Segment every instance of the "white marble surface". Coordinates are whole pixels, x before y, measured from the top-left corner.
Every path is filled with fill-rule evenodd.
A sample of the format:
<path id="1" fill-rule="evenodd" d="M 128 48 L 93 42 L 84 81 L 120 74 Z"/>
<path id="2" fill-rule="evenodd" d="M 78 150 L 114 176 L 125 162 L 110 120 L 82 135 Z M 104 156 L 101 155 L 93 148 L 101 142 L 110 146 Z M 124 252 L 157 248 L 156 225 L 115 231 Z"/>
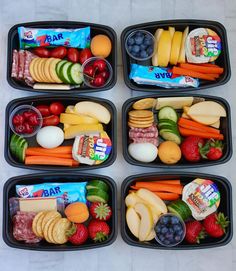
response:
<path id="1" fill-rule="evenodd" d="M 234 148 L 235 146 L 236 110 L 234 109 L 236 96 L 235 91 L 236 78 L 234 74 L 236 66 L 236 0 L 230 0 L 116 0 L 50 0 L 44 1 L 40 0 L 20 0 L 14 1 L 0 0 L 0 121 L 1 125 L 0 134 L 1 141 L 0 146 L 1 150 L 0 167 L 0 196 L 2 200 L 2 186 L 9 177 L 32 172 L 24 170 L 13 168 L 7 164 L 3 156 L 4 140 L 4 125 L 5 107 L 9 101 L 15 98 L 26 96 L 32 94 L 10 88 L 6 80 L 6 48 L 7 34 L 10 27 L 16 23 L 41 20 L 64 20 L 87 21 L 109 25 L 117 31 L 118 39 L 123 28 L 131 24 L 158 20 L 180 18 L 213 19 L 221 22 L 227 27 L 230 51 L 232 74 L 231 80 L 227 85 L 199 92 L 224 97 L 230 102 L 232 110 Z M 111 246 L 101 249 L 85 251 L 62 253 L 34 252 L 12 249 L 6 246 L 1 238 L 0 243 L 0 270 L 11 271 L 16 269 L 20 271 L 55 270 L 59 271 L 70 270 L 113 270 L 132 271 L 156 269 L 162 271 L 174 270 L 179 271 L 185 271 L 190 270 L 194 271 L 223 270 L 227 271 L 236 270 L 236 236 L 231 243 L 225 247 L 205 250 L 183 251 L 171 251 L 151 250 L 132 247 L 123 242 L 119 232 L 116 242 Z M 99 94 L 99 96 L 110 99 L 115 103 L 118 111 L 119 134 L 118 147 L 118 156 L 116 161 L 111 167 L 97 171 L 99 173 L 111 176 L 116 182 L 120 192 L 120 185 L 126 176 L 137 173 L 155 171 L 151 169 L 140 168 L 129 165 L 124 161 L 121 150 L 121 107 L 126 99 L 141 94 L 130 91 L 125 85 L 123 79 L 120 46 L 118 46 L 119 52 L 118 82 L 112 90 Z M 236 193 L 235 168 L 236 156 L 234 155 L 229 163 L 224 165 L 202 169 L 201 171 L 225 176 L 232 182 L 234 194 Z M 1 201 L 0 215 L 2 218 L 2 203 Z"/>

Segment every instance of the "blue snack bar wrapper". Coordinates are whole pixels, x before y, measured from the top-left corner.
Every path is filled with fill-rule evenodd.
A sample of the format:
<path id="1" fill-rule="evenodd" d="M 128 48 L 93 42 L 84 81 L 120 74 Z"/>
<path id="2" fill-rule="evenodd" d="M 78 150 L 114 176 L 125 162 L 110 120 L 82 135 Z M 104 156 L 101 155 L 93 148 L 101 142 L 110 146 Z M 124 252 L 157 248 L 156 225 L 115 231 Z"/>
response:
<path id="1" fill-rule="evenodd" d="M 90 27 L 87 27 L 79 29 L 49 29 L 32 28 L 18 27 L 18 31 L 19 39 L 20 49 L 23 49 L 39 47 L 52 47 L 61 46 L 77 48 L 83 49 L 89 47 L 90 47 Z"/>
<path id="2" fill-rule="evenodd" d="M 87 182 L 80 182 L 76 183 L 46 183 L 31 185 L 16 185 L 16 191 L 17 195 L 21 198 L 42 197 L 60 197 L 64 199 L 65 203 L 65 205 L 69 204 L 73 202 L 81 202 L 86 203 L 86 186 Z"/>
<path id="3" fill-rule="evenodd" d="M 169 72 L 167 68 L 163 68 L 152 66 L 144 66 L 136 64 L 131 64 L 131 69 L 129 77 L 131 79 L 138 84 L 149 85 L 154 85 L 165 88 L 169 88 L 190 87 L 195 87 L 195 88 L 199 86 L 199 80 L 191 77 L 185 76 L 172 77 L 172 72 Z"/>

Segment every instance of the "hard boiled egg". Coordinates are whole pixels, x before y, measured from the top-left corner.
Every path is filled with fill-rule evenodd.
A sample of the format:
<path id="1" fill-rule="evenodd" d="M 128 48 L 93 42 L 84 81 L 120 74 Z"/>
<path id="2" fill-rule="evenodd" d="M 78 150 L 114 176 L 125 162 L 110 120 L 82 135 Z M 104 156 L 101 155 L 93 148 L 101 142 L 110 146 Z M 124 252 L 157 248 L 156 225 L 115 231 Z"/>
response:
<path id="1" fill-rule="evenodd" d="M 154 161 L 156 159 L 158 152 L 158 150 L 156 146 L 150 143 L 131 143 L 128 148 L 128 151 L 131 156 L 136 160 L 142 162 L 146 162 L 146 163 Z"/>
<path id="2" fill-rule="evenodd" d="M 63 143 L 64 139 L 64 132 L 59 127 L 53 126 L 48 126 L 39 130 L 36 137 L 37 142 L 41 147 L 49 149 L 54 148 L 59 146 Z"/>

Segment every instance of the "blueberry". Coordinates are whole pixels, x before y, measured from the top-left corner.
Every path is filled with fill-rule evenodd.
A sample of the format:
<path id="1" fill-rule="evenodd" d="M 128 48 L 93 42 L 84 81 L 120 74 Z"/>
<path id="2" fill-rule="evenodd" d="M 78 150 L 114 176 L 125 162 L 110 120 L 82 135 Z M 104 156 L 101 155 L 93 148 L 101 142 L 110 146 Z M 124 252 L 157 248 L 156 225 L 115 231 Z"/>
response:
<path id="1" fill-rule="evenodd" d="M 140 57 L 143 58 L 147 58 L 148 56 L 147 52 L 143 50 L 142 52 L 141 50 Z"/>
<path id="2" fill-rule="evenodd" d="M 141 50 L 146 50 L 147 46 L 143 44 L 141 44 L 140 47 Z"/>
<path id="3" fill-rule="evenodd" d="M 144 38 L 144 35 L 141 31 L 137 31 L 135 34 L 136 37 L 140 37 Z"/>
<path id="4" fill-rule="evenodd" d="M 174 237 L 174 239 L 177 243 L 178 242 L 181 240 L 181 237 L 177 235 Z"/>
<path id="5" fill-rule="evenodd" d="M 160 235 L 158 236 L 160 241 L 163 242 L 165 239 L 164 235 Z"/>
<path id="6" fill-rule="evenodd" d="M 179 224 L 179 220 L 178 217 L 172 216 L 171 219 L 171 223 L 174 224 Z"/>
<path id="7" fill-rule="evenodd" d="M 137 45 L 133 45 L 132 52 L 137 53 L 140 51 L 140 47 Z"/>
<path id="8" fill-rule="evenodd" d="M 180 230 L 176 233 L 178 236 L 182 236 L 183 234 L 183 230 L 182 229 Z"/>
<path id="9" fill-rule="evenodd" d="M 133 45 L 135 42 L 133 37 L 130 37 L 127 42 L 128 45 Z"/>
<path id="10" fill-rule="evenodd" d="M 178 223 L 176 226 L 175 224 L 173 228 L 175 232 L 179 232 L 178 231 L 183 229 L 181 227 Z"/>
<path id="11" fill-rule="evenodd" d="M 128 47 L 128 51 L 131 52 L 133 47 L 130 45 Z"/>
<path id="12" fill-rule="evenodd" d="M 169 228 L 168 231 L 168 232 L 173 234 L 174 233 L 174 229 L 173 228 Z"/>
<path id="13" fill-rule="evenodd" d="M 143 37 L 141 36 L 136 36 L 135 38 L 135 42 L 137 45 L 141 45 L 143 42 Z"/>
<path id="14" fill-rule="evenodd" d="M 151 55 L 153 52 L 153 46 L 149 46 L 146 51 L 148 55 Z"/>
<path id="15" fill-rule="evenodd" d="M 163 227 L 161 230 L 162 235 L 163 234 L 166 234 L 168 232 L 168 228 L 167 227 Z"/>
<path id="16" fill-rule="evenodd" d="M 167 240 L 165 240 L 162 242 L 166 245 L 170 245 L 170 241 L 166 239 Z"/>
<path id="17" fill-rule="evenodd" d="M 143 42 L 146 46 L 149 46 L 153 44 L 153 41 L 151 37 L 146 35 Z"/>
<path id="18" fill-rule="evenodd" d="M 169 223 L 169 217 L 165 216 L 163 217 L 162 218 L 162 223 L 166 225 Z"/>
<path id="19" fill-rule="evenodd" d="M 162 230 L 162 228 L 160 227 L 156 227 L 155 229 L 157 233 L 160 233 Z"/>

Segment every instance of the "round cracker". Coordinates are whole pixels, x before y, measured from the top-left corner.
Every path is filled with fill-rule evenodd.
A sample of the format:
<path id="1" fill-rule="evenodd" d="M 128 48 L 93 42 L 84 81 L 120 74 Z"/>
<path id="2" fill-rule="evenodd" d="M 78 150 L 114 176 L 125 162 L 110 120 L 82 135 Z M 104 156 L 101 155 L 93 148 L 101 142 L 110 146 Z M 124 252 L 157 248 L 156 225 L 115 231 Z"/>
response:
<path id="1" fill-rule="evenodd" d="M 52 232 L 53 227 L 57 221 L 61 218 L 61 215 L 56 218 L 52 218 L 45 224 L 44 229 L 44 237 L 47 242 L 51 243 L 55 243 L 56 242 L 52 239 L 52 235 L 48 233 L 50 233 L 50 231 Z"/>
<path id="2" fill-rule="evenodd" d="M 47 213 L 47 211 L 44 211 L 42 216 L 40 216 L 37 222 L 36 226 L 36 230 L 38 234 L 38 238 L 39 237 L 43 238 L 44 236 L 43 237 L 42 223 L 43 219 Z"/>
<path id="3" fill-rule="evenodd" d="M 128 126 L 132 128 L 147 128 L 152 126 L 152 123 L 139 124 L 137 123 L 128 122 Z"/>
<path id="4" fill-rule="evenodd" d="M 45 224 L 46 225 L 49 220 L 53 218 L 54 219 L 58 217 L 61 217 L 60 213 L 56 211 L 48 211 L 46 215 L 43 217 L 42 224 L 42 229 L 44 233 Z"/>
<path id="5" fill-rule="evenodd" d="M 47 83 L 48 81 L 44 74 L 44 64 L 47 59 L 48 58 L 41 58 L 41 59 L 38 64 L 39 73 L 41 77 L 43 80 L 43 82 Z"/>
<path id="6" fill-rule="evenodd" d="M 61 61 L 61 59 L 56 58 L 52 58 L 54 59 L 50 62 L 49 70 L 51 78 L 53 79 L 55 83 L 63 83 L 58 76 L 56 72 L 56 67 L 57 63 Z"/>
<path id="7" fill-rule="evenodd" d="M 151 121 L 155 120 L 154 119 L 154 115 L 153 117 L 143 118 L 138 118 L 130 116 L 129 115 L 129 120 L 134 121 L 148 121 L 146 122 Z"/>
<path id="8" fill-rule="evenodd" d="M 34 218 L 32 224 L 32 230 L 37 237 L 40 237 L 38 232 L 37 229 L 37 224 L 40 217 L 44 215 L 44 211 L 42 211 L 38 213 L 37 214 Z"/>
<path id="9" fill-rule="evenodd" d="M 66 232 L 70 227 L 71 226 L 71 222 L 66 218 L 60 218 L 55 224 L 53 228 L 53 231 L 52 236 L 54 241 L 58 244 L 63 244 L 67 242 L 68 240 L 68 236 L 67 238 Z"/>
<path id="10" fill-rule="evenodd" d="M 156 101 L 156 99 L 152 98 L 145 98 L 137 101 L 133 104 L 133 108 L 137 110 L 142 110 L 149 109 L 155 107 Z"/>
<path id="11" fill-rule="evenodd" d="M 133 110 L 128 113 L 129 115 L 129 116 L 137 118 L 144 118 L 153 117 L 153 112 L 149 110 Z"/>
<path id="12" fill-rule="evenodd" d="M 43 75 L 46 80 L 47 83 L 51 83 L 51 78 L 49 78 L 47 72 L 45 72 L 45 64 L 48 59 L 49 58 L 44 58 L 44 60 L 41 67 L 43 69 L 41 71 Z"/>
<path id="13" fill-rule="evenodd" d="M 55 218 L 57 219 L 53 219 L 55 220 L 50 224 L 47 232 L 47 236 L 49 240 L 51 240 L 52 243 L 57 244 L 57 243 L 53 238 L 53 229 L 55 225 L 61 218 Z"/>
<path id="14" fill-rule="evenodd" d="M 44 82 L 43 77 L 42 79 L 41 74 L 39 64 L 42 60 L 42 58 L 38 58 L 38 59 L 39 60 L 35 61 L 34 68 L 34 72 L 36 75 L 39 81 L 40 82 Z"/>
<path id="15" fill-rule="evenodd" d="M 50 73 L 50 66 L 51 62 L 55 59 L 53 58 L 48 58 L 45 63 L 44 66 L 44 73 L 47 78 L 48 79 L 50 83 L 55 83 L 55 82 L 51 76 Z"/>
<path id="16" fill-rule="evenodd" d="M 39 82 L 39 79 L 36 73 L 35 72 L 35 67 L 34 69 L 35 63 L 39 60 L 37 59 L 41 59 L 37 57 L 35 58 L 30 62 L 29 69 L 30 74 L 32 77 L 34 81 Z"/>

